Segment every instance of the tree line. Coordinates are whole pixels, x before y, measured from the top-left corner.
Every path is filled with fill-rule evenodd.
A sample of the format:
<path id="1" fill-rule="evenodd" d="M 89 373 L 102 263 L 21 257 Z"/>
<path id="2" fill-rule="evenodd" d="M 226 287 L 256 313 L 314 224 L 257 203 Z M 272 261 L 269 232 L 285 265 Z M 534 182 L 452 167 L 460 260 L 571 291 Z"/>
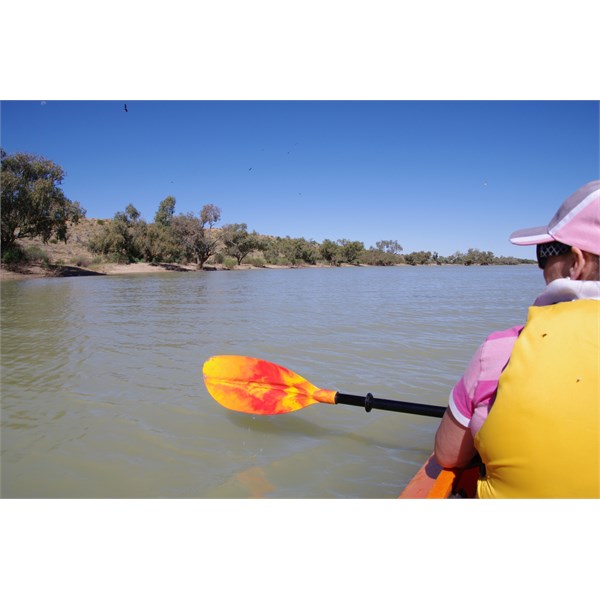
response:
<path id="1" fill-rule="evenodd" d="M 176 198 L 168 195 L 158 206 L 152 223 L 146 222 L 132 203 L 116 214 L 112 219 L 104 221 L 102 229 L 89 242 L 90 251 L 114 262 L 129 263 L 133 262 L 194 264 L 201 270 L 207 263 L 240 265 L 246 261 L 259 267 L 270 263 L 274 265 L 359 264 L 389 266 L 402 264 L 413 265 L 442 264 L 482 265 L 527 263 L 532 261 L 507 257 L 495 257 L 493 253 L 473 249 L 444 257 L 435 252 L 422 251 L 403 254 L 403 248 L 397 240 L 382 240 L 367 249 L 361 241 L 326 239 L 320 243 L 302 238 L 267 236 L 248 230 L 246 223 L 234 223 L 216 227 L 221 219 L 221 209 L 213 204 L 205 204 L 198 213 L 175 213 Z M 18 239 L 39 237 L 45 244 L 52 239 L 67 242 L 68 223 L 77 223 L 87 213 L 78 203 L 67 199 L 60 188 L 64 175 L 62 168 L 45 158 L 22 153 L 9 155 L 2 150 L 1 193 L 1 236 L 3 261 L 18 249 Z"/>

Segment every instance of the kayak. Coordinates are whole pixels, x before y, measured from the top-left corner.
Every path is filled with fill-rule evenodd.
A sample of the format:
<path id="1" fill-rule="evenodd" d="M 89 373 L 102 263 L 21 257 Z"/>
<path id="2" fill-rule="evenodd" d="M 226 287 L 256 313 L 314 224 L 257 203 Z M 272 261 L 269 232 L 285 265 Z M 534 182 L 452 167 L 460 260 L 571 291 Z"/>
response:
<path id="1" fill-rule="evenodd" d="M 462 468 L 445 469 L 438 464 L 432 453 L 424 464 L 410 481 L 399 496 L 400 499 L 438 499 L 461 498 L 475 498 L 477 482 L 480 475 L 480 465 L 476 464 Z"/>
<path id="2" fill-rule="evenodd" d="M 462 468 L 446 469 L 439 465 L 432 454 L 407 485 L 399 496 L 400 499 L 438 499 L 461 498 L 475 498 L 477 481 L 480 475 L 480 465 L 476 464 Z"/>

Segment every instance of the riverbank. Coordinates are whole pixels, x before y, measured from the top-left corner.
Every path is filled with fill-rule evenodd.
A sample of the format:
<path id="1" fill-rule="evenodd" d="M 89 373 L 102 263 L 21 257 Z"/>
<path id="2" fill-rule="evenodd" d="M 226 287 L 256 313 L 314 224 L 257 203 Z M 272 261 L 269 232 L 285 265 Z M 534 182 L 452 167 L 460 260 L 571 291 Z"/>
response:
<path id="1" fill-rule="evenodd" d="M 22 265 L 16 270 L 8 270 L 2 266 L 0 270 L 0 281 L 33 279 L 37 278 L 58 277 L 101 276 L 139 274 L 155 274 L 161 272 L 197 272 L 198 270 L 195 265 L 184 265 L 172 263 L 162 263 L 158 264 L 142 263 L 123 264 L 111 263 L 102 263 L 90 267 L 70 266 L 45 266 L 36 264 Z M 247 264 L 242 265 L 229 268 L 222 265 L 210 265 L 203 267 L 203 271 L 249 270 L 256 269 L 283 269 L 306 268 L 332 268 L 327 264 L 295 266 L 267 265 L 260 267 Z"/>
<path id="2" fill-rule="evenodd" d="M 163 271 L 197 272 L 196 264 L 185 265 L 173 263 L 162 263 L 158 264 L 144 263 L 121 264 L 106 262 L 90 251 L 90 242 L 102 229 L 106 222 L 98 219 L 83 219 L 76 224 L 68 224 L 68 238 L 66 243 L 51 240 L 45 245 L 41 239 L 20 239 L 18 244 L 23 260 L 10 269 L 0 265 L 0 281 L 53 277 L 93 276 L 156 273 Z M 299 265 L 289 265 L 269 264 L 261 251 L 249 256 L 248 262 L 238 266 L 230 256 L 224 263 L 211 260 L 203 267 L 205 271 L 267 269 L 333 268 L 331 264 L 323 262 L 313 265 L 304 263 Z M 477 261 L 472 257 L 467 261 L 439 261 L 437 255 L 420 252 L 417 257 L 415 253 L 385 261 L 387 266 L 445 266 L 476 265 L 487 266 L 488 260 Z M 360 265 L 341 263 L 340 267 L 363 266 L 374 266 L 380 263 L 367 253 L 361 259 L 369 264 Z M 490 264 L 518 264 L 519 259 L 504 259 L 504 262 Z"/>
<path id="3" fill-rule="evenodd" d="M 139 274 L 154 274 L 162 272 L 198 272 L 196 264 L 161 263 L 155 264 L 142 262 L 127 264 L 105 262 L 89 250 L 89 242 L 103 227 L 104 221 L 96 219 L 84 219 L 76 224 L 69 224 L 68 229 L 69 233 L 67 243 L 43 243 L 40 238 L 19 240 L 19 246 L 26 253 L 27 259 L 8 270 L 4 264 L 0 265 L 0 281 L 33 279 L 37 278 L 95 276 Z M 268 264 L 261 266 L 250 264 L 235 265 L 216 264 L 211 261 L 204 265 L 203 271 L 266 269 L 307 268 L 327 268 L 331 266 L 322 262 L 317 265 L 304 265 L 300 267 Z"/>
<path id="4" fill-rule="evenodd" d="M 162 272 L 199 272 L 195 265 L 184 265 L 173 263 L 162 263 L 158 264 L 144 263 L 121 264 L 115 263 L 103 263 L 90 268 L 75 266 L 55 266 L 29 265 L 21 266 L 19 270 L 13 271 L 0 266 L 0 281 L 21 280 L 44 278 L 123 275 L 140 274 L 154 274 Z M 201 271 L 209 272 L 216 271 L 302 269 L 318 269 L 370 267 L 374 265 L 360 264 L 349 264 L 345 263 L 335 266 L 323 263 L 313 265 L 308 264 L 296 265 L 272 265 L 256 266 L 249 264 L 236 265 L 230 268 L 222 265 L 207 265 Z M 454 268 L 466 265 L 440 264 L 428 264 L 426 265 L 415 265 L 421 267 L 437 267 Z M 406 268 L 414 266 L 402 263 L 385 267 L 375 267 L 378 268 Z M 484 265 L 489 267 L 506 265 Z M 530 266 L 528 265 L 515 265 L 519 266 Z"/>
<path id="5" fill-rule="evenodd" d="M 191 269 L 183 268 L 178 265 L 151 265 L 143 263 L 124 265 L 107 263 L 90 268 L 74 266 L 58 266 L 24 265 L 15 270 L 8 270 L 3 267 L 0 270 L 0 281 L 11 280 L 19 280 L 39 278 L 59 277 L 96 276 L 141 273 L 154 273 L 162 271 L 175 270 L 182 271 Z"/>

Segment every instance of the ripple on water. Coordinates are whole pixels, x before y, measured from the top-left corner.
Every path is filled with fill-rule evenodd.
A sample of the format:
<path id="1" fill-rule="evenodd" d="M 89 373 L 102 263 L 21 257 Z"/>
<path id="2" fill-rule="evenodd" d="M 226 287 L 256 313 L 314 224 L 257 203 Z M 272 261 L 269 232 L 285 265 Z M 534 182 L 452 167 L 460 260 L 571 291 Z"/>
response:
<path id="1" fill-rule="evenodd" d="M 257 356 L 293 369 L 319 387 L 386 398 L 445 405 L 449 391 L 477 346 L 490 331 L 523 322 L 527 305 L 541 288 L 537 269 L 526 267 L 434 268 L 260 270 L 239 272 L 195 273 L 2 283 L 2 493 L 4 497 L 199 498 L 232 497 L 306 498 L 344 498 L 395 497 L 429 453 L 437 423 L 434 419 L 341 406 L 317 405 L 292 414 L 261 418 L 227 411 L 209 397 L 202 383 L 202 364 L 210 355 L 226 353 Z"/>

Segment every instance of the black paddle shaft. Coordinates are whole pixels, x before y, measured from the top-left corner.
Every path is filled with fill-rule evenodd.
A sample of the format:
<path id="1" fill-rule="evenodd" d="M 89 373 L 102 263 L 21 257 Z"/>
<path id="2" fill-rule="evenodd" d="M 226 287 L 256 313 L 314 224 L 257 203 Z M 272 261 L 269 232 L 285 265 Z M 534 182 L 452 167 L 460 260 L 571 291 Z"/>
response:
<path id="1" fill-rule="evenodd" d="M 336 404 L 342 404 L 354 406 L 364 407 L 368 413 L 373 409 L 383 410 L 441 418 L 444 414 L 446 409 L 443 407 L 402 401 L 381 399 L 375 398 L 369 393 L 365 396 L 359 396 L 346 394 L 337 392 L 335 398 Z"/>

